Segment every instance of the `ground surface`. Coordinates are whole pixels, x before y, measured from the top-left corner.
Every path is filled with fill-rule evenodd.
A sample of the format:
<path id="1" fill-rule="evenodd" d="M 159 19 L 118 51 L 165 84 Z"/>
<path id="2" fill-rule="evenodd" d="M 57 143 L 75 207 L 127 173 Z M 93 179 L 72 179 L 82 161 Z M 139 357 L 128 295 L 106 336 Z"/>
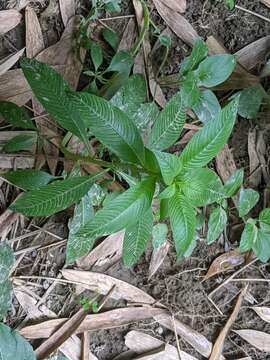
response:
<path id="1" fill-rule="evenodd" d="M 227 240 L 208 247 L 203 240 L 199 240 L 197 248 L 189 259 L 176 262 L 172 245 L 168 255 L 156 274 L 149 281 L 148 276 L 149 261 L 151 253 L 150 249 L 135 268 L 127 270 L 118 262 L 106 271 L 107 274 L 128 282 L 140 288 L 165 305 L 182 321 L 206 336 L 209 340 L 214 341 L 232 310 L 235 298 L 244 283 L 234 282 L 218 291 L 213 300 L 223 314 L 222 316 L 209 300 L 207 294 L 223 282 L 230 272 L 223 274 L 204 282 L 201 281 L 213 259 L 227 250 L 234 247 L 234 242 L 238 240 L 234 231 L 230 228 Z M 250 43 L 262 37 L 270 34 L 270 23 L 238 10 L 231 12 L 226 9 L 222 1 L 188 0 L 185 16 L 202 37 L 213 35 L 217 36 L 228 50 L 233 53 Z M 91 351 L 101 360 L 111 360 L 126 349 L 123 336 L 131 329 L 142 329 L 149 334 L 175 345 L 175 334 L 152 321 L 104 331 L 97 331 L 91 334 Z M 25 256 L 16 271 L 15 275 L 34 275 L 52 277 L 57 277 L 64 263 L 65 246 L 59 246 L 31 252 Z M 269 155 L 269 133 L 270 125 L 269 114 L 261 113 L 255 121 L 239 120 L 234 130 L 230 143 L 237 166 L 244 166 L 247 173 L 249 168 L 248 145 L 248 134 L 250 127 L 256 126 L 258 131 L 265 130 L 263 134 L 267 147 L 265 154 Z M 270 307 L 270 288 L 268 283 L 255 283 L 249 286 L 250 303 L 246 302 L 234 325 L 234 329 L 255 329 L 270 333 L 270 325 L 262 321 L 249 307 L 256 304 Z M 62 316 L 69 316 L 74 313 L 80 296 L 75 293 L 72 286 L 55 285 L 45 302 L 48 308 Z M 63 30 L 63 25 L 52 0 L 50 11 L 44 14 L 48 1 L 36 5 L 45 37 L 46 46 L 53 44 L 58 40 Z M 228 337 L 224 349 L 224 357 L 231 360 L 247 356 L 260 360 L 267 359 L 268 355 L 255 349 L 231 332 Z M 176 71 L 183 57 L 191 50 L 172 33 L 173 45 L 168 61 L 163 72 L 170 74 Z M 0 59 L 12 52 L 15 48 L 20 49 L 24 43 L 24 23 L 0 41 Z M 65 240 L 67 233 L 67 213 L 34 224 L 42 227 L 45 222 L 47 229 Z M 39 234 L 32 236 L 17 242 L 16 252 L 25 247 L 38 245 L 44 242 L 51 242 L 56 239 L 49 234 Z M 269 278 L 269 265 L 258 262 L 240 275 L 244 278 Z M 15 327 L 19 325 L 26 315 L 15 298 L 12 311 L 8 317 L 9 324 Z M 266 17 L 270 18 L 270 9 L 256 1 L 244 0 L 240 5 Z M 14 238 L 37 229 L 29 223 L 18 224 L 18 229 L 14 229 L 10 237 Z M 33 287 L 36 296 L 42 296 L 51 283 L 45 279 L 38 281 L 38 286 Z M 122 32 L 127 23 L 125 19 L 113 20 L 110 25 Z M 200 359 L 199 355 L 185 342 L 180 339 L 180 348 Z M 165 24 L 154 9 L 152 15 L 155 22 L 164 28 Z M 133 14 L 131 5 L 127 3 L 121 15 Z M 5 183 L 2 187 L 2 194 L 10 194 L 10 190 Z M 0 1 L 0 9 L 5 9 L 8 1 Z M 262 183 L 258 186 L 262 193 L 266 184 Z M 78 3 L 78 12 L 86 12 Z M 169 96 L 172 91 L 167 89 L 165 93 Z M 101 271 L 102 269 L 93 267 L 93 270 Z M 254 73 L 260 70 L 261 66 L 257 67 Z M 113 306 L 109 302 L 108 307 Z"/>

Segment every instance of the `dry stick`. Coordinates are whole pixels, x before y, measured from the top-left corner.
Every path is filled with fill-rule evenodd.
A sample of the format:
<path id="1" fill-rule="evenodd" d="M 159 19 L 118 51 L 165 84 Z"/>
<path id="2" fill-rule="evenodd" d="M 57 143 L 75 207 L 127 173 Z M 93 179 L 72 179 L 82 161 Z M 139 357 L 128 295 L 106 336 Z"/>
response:
<path id="1" fill-rule="evenodd" d="M 209 299 L 221 288 L 227 284 L 235 278 L 235 276 L 236 276 L 247 268 L 252 265 L 259 260 L 256 258 L 252 260 L 252 261 L 245 265 L 244 266 L 229 277 L 222 283 L 209 294 L 208 297 Z"/>
<path id="2" fill-rule="evenodd" d="M 236 278 L 238 279 L 233 279 L 230 281 L 235 282 L 263 282 L 270 283 L 270 279 L 266 279 L 250 278 L 246 278 L 240 279 L 242 278 Z"/>
<path id="3" fill-rule="evenodd" d="M 247 9 L 237 5 L 235 5 L 235 9 L 236 8 L 243 11 L 247 13 L 255 16 L 267 22 L 270 22 L 270 19 L 265 17 L 265 16 L 259 14 Z"/>
<path id="4" fill-rule="evenodd" d="M 181 352 L 179 340 L 177 332 L 176 325 L 175 321 L 174 314 L 172 314 L 172 319 L 174 331 L 176 341 L 177 347 L 177 349 L 179 360 L 181 360 Z"/>

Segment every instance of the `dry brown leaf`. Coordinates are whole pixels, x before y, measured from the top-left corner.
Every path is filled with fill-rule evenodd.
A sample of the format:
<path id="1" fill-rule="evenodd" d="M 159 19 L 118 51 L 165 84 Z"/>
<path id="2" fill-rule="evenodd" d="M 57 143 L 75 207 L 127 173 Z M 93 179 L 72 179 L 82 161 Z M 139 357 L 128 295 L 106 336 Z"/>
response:
<path id="1" fill-rule="evenodd" d="M 42 50 L 44 50 L 45 46 L 41 29 L 40 24 L 38 18 L 34 9 L 30 7 L 27 7 L 25 13 L 26 38 L 26 53 L 27 57 L 32 58 L 36 57 Z"/>
<path id="2" fill-rule="evenodd" d="M 8 10 L 1 10 L 0 13 L 0 35 L 2 35 L 6 33 L 15 27 L 19 24 L 22 18 L 22 16 L 19 11 L 12 9 Z"/>
<path id="3" fill-rule="evenodd" d="M 163 0 L 153 0 L 155 6 L 158 12 L 162 18 L 176 35 L 183 41 L 191 46 L 193 45 L 195 39 L 199 37 L 199 36 L 195 30 L 189 22 L 181 15 L 177 12 L 168 7 L 169 6 L 164 5 L 165 1 Z M 167 0 L 166 3 L 167 5 Z"/>
<path id="4" fill-rule="evenodd" d="M 1 214 L 0 219 L 0 237 L 5 238 L 6 238 L 14 223 L 18 220 L 20 216 L 18 213 L 14 213 L 14 212 L 8 209 L 7 209 Z M 0 155 L 0 159 L 1 167 L 2 167 L 1 157 Z"/>
<path id="5" fill-rule="evenodd" d="M 143 332 L 137 331 L 130 331 L 125 337 L 125 345 L 131 350 L 138 354 L 142 354 L 151 350 L 159 348 L 165 343 Z M 177 348 L 171 345 L 166 344 L 163 359 L 170 360 L 179 360 L 179 356 L 178 353 Z M 183 351 L 180 351 L 181 360 L 195 360 L 197 359 Z"/>
<path id="6" fill-rule="evenodd" d="M 186 0 L 161 0 L 161 1 L 164 5 L 168 7 L 174 11 L 181 13 L 184 13 L 186 10 L 187 5 Z"/>
<path id="7" fill-rule="evenodd" d="M 5 170 L 14 169 L 24 169 L 33 168 L 35 164 L 35 157 L 34 155 L 24 154 L 0 154 L 0 159 L 1 169 L 7 169 Z"/>
<path id="8" fill-rule="evenodd" d="M 122 36 L 122 38 L 119 44 L 118 50 L 130 50 L 134 44 L 137 32 L 135 20 L 132 17 L 128 22 L 126 27 Z"/>
<path id="9" fill-rule="evenodd" d="M 164 244 L 156 249 L 153 249 L 152 256 L 151 254 L 151 259 L 149 267 L 149 279 L 154 275 L 162 264 L 167 255 L 168 251 L 170 247 L 170 244 L 167 240 Z"/>
<path id="10" fill-rule="evenodd" d="M 138 288 L 126 282 L 112 277 L 101 273 L 92 272 L 88 271 L 70 270 L 62 270 L 62 274 L 65 279 L 72 281 L 81 286 L 92 291 L 96 291 L 101 294 L 106 294 L 115 284 L 115 288 L 111 295 L 112 298 L 117 299 L 124 299 L 130 302 L 140 303 L 147 304 L 153 304 L 156 302 L 154 298 Z"/>
<path id="11" fill-rule="evenodd" d="M 270 308 L 268 307 L 258 307 L 260 306 L 256 307 L 257 306 L 250 308 L 255 311 L 260 318 L 266 322 L 270 323 Z"/>
<path id="12" fill-rule="evenodd" d="M 70 336 L 74 334 L 83 321 L 87 317 L 87 312 L 82 308 L 74 315 L 69 319 L 57 330 L 35 350 L 35 355 L 36 353 L 37 360 L 42 360 L 46 358 L 61 346 Z"/>
<path id="13" fill-rule="evenodd" d="M 266 6 L 270 8 L 270 0 L 260 0 L 260 2 L 264 4 Z"/>
<path id="14" fill-rule="evenodd" d="M 250 128 L 248 134 L 248 145 L 249 165 L 249 172 L 248 183 L 250 187 L 254 187 L 256 188 L 261 183 L 262 175 L 262 170 L 260 165 L 260 161 L 256 150 L 256 146 L 257 142 L 256 135 L 257 133 L 256 128 Z"/>
<path id="15" fill-rule="evenodd" d="M 76 331 L 77 334 L 82 333 L 86 331 L 93 331 L 103 329 L 109 329 L 126 325 L 143 320 L 149 319 L 157 315 L 165 313 L 165 310 L 148 306 L 146 307 L 132 307 L 122 308 L 116 309 L 102 313 L 88 315 L 83 322 Z M 47 338 L 51 336 L 55 331 L 67 321 L 67 319 L 56 319 L 39 323 L 39 324 L 27 326 L 20 330 L 21 335 L 29 339 L 36 339 Z"/>
<path id="16" fill-rule="evenodd" d="M 211 264 L 204 278 L 204 280 L 206 280 L 215 275 L 225 271 L 230 270 L 244 263 L 245 261 L 245 255 L 240 253 L 239 252 L 238 250 L 234 250 L 225 253 L 217 257 Z"/>
<path id="17" fill-rule="evenodd" d="M 233 311 L 219 335 L 213 347 L 211 355 L 209 359 L 210 360 L 219 360 L 223 350 L 225 340 L 228 333 L 231 327 L 235 321 L 237 317 L 241 307 L 244 298 L 247 291 L 247 285 L 241 292 L 239 296 L 238 297 L 236 304 Z"/>
<path id="18" fill-rule="evenodd" d="M 266 160 L 267 148 L 264 136 L 264 131 L 260 130 L 258 130 L 257 133 L 257 138 L 256 151 L 261 165 L 262 171 L 262 175 L 265 183 L 268 184 L 270 180 L 270 177 L 267 162 Z"/>
<path id="19" fill-rule="evenodd" d="M 259 331 L 250 329 L 245 329 L 243 330 L 235 330 L 233 331 L 246 341 L 256 348 L 261 351 L 270 352 L 270 334 L 268 334 L 264 332 Z"/>
<path id="20" fill-rule="evenodd" d="M 231 150 L 230 150 L 228 145 L 226 144 L 216 157 L 216 163 L 217 171 L 223 182 L 227 181 L 232 174 L 237 170 L 233 155 Z"/>
<path id="21" fill-rule="evenodd" d="M 73 17 L 75 15 L 75 11 L 76 7 L 75 0 L 59 0 L 59 3 L 61 15 L 64 25 L 65 27 L 72 16 Z"/>
<path id="22" fill-rule="evenodd" d="M 24 104 L 30 100 L 31 96 L 31 90 L 23 74 L 21 69 L 17 69 L 13 70 L 10 70 L 4 74 L 0 76 L 0 84 L 1 82 L 0 91 L 0 101 L 10 101 L 15 103 L 20 106 L 24 105 Z"/>
<path id="23" fill-rule="evenodd" d="M 17 52 L 8 56 L 7 57 L 0 61 L 0 76 L 6 73 L 12 66 L 16 64 L 16 63 L 20 58 L 23 54 L 25 50 L 25 47 Z"/>
<path id="24" fill-rule="evenodd" d="M 103 270 L 111 266 L 121 259 L 122 253 L 122 247 L 124 235 L 124 231 L 120 231 L 116 233 L 109 236 L 101 242 L 101 244 L 94 248 L 89 254 L 84 257 L 79 259 L 77 262 L 77 266 L 85 270 L 90 270 L 93 266 L 102 267 Z"/>

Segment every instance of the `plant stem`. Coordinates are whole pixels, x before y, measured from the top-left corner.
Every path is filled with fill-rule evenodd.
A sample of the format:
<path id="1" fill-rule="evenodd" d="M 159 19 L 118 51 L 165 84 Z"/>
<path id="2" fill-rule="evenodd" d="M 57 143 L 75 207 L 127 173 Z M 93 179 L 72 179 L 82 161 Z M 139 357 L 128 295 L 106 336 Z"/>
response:
<path id="1" fill-rule="evenodd" d="M 150 23 L 150 18 L 149 11 L 144 1 L 142 0 L 141 1 L 141 3 L 143 8 L 144 18 L 144 22 L 143 27 L 140 33 L 139 37 L 132 50 L 131 51 L 132 56 L 135 57 L 137 54 L 144 40 L 146 34 L 149 29 Z"/>

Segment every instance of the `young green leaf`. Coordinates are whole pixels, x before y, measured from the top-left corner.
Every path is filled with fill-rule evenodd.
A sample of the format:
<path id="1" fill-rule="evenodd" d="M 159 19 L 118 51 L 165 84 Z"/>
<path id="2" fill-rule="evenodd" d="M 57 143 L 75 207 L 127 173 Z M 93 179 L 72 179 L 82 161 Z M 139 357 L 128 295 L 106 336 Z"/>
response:
<path id="1" fill-rule="evenodd" d="M 206 45 L 202 39 L 200 38 L 199 38 L 195 40 L 192 50 L 191 54 L 189 57 L 185 58 L 181 65 L 180 70 L 180 75 L 184 75 L 188 73 L 190 71 L 194 70 L 201 61 L 206 57 L 208 53 L 208 49 Z"/>
<path id="2" fill-rule="evenodd" d="M 90 51 L 92 61 L 94 65 L 95 70 L 97 71 L 102 63 L 103 62 L 103 58 L 102 49 L 100 45 L 96 42 L 92 42 L 91 44 Z"/>
<path id="3" fill-rule="evenodd" d="M 26 135 L 20 134 L 22 135 L 18 135 L 11 139 L 3 146 L 2 150 L 7 153 L 14 153 L 14 152 L 30 150 L 37 138 L 31 135 Z"/>
<path id="4" fill-rule="evenodd" d="M 138 184 L 132 187 L 125 192 L 114 199 L 105 207 L 97 212 L 93 219 L 91 220 L 82 227 L 76 235 L 82 238 L 89 252 L 93 244 L 95 239 L 99 236 L 107 235 L 128 227 L 131 227 L 137 223 L 144 215 L 146 211 L 150 208 L 155 188 L 155 178 L 149 177 Z M 79 255 L 82 256 L 86 254 L 84 253 Z"/>
<path id="5" fill-rule="evenodd" d="M 211 170 L 206 168 L 201 169 L 194 169 L 186 172 L 180 181 L 180 186 L 183 192 L 190 203 L 195 206 L 204 206 L 210 204 L 224 198 L 223 185 L 220 179 L 215 172 Z"/>
<path id="6" fill-rule="evenodd" d="M 6 102 L 2 101 L 1 103 L 0 101 L 0 115 L 9 123 L 16 127 L 26 129 L 36 130 L 36 128 L 30 117 L 26 111 L 26 110 L 20 107 L 19 107 L 15 104 L 10 102 Z"/>
<path id="7" fill-rule="evenodd" d="M 164 198 L 160 200 L 160 212 L 159 210 L 160 215 L 159 217 L 160 221 L 166 220 L 169 216 L 169 200 L 168 198 Z"/>
<path id="8" fill-rule="evenodd" d="M 36 360 L 36 356 L 29 342 L 26 341 L 18 332 L 13 330 L 4 324 L 0 323 L 0 359 L 11 360 L 15 359 L 18 360 Z"/>
<path id="9" fill-rule="evenodd" d="M 240 243 L 240 247 L 239 247 L 241 252 L 245 252 L 251 249 L 252 249 L 253 245 L 257 240 L 258 233 L 258 229 L 256 225 L 256 221 L 252 219 L 249 219 L 246 224 L 243 232 L 242 233 Z"/>
<path id="10" fill-rule="evenodd" d="M 190 108 L 194 107 L 195 106 L 199 103 L 201 95 L 201 92 L 198 86 L 198 78 L 194 72 L 190 72 L 185 77 L 182 83 L 181 84 L 181 94 L 183 103 L 185 107 Z"/>
<path id="11" fill-rule="evenodd" d="M 205 87 L 213 87 L 218 85 L 224 82 L 232 73 L 234 69 L 236 64 L 236 60 L 234 56 L 229 54 L 222 54 L 210 56 L 201 62 L 198 68 L 195 72 L 197 77 L 198 77 L 199 81 L 198 85 Z"/>
<path id="12" fill-rule="evenodd" d="M 173 184 L 167 187 L 160 193 L 158 197 L 160 200 L 164 199 L 168 199 L 170 198 L 175 194 L 176 190 L 176 186 L 177 185 Z"/>
<path id="13" fill-rule="evenodd" d="M 185 113 L 183 103 L 181 97 L 181 92 L 179 92 L 173 97 L 172 97 L 160 114 L 155 123 L 150 134 L 149 139 L 149 148 L 156 150 L 163 150 L 171 146 L 179 137 L 184 125 L 185 121 Z"/>
<path id="14" fill-rule="evenodd" d="M 131 119 L 122 111 L 112 105 L 106 100 L 91 94 L 83 93 L 69 95 L 69 100 L 77 110 L 77 121 L 86 123 L 92 133 L 107 147 L 125 161 L 136 163 L 139 161 L 143 163 L 145 159 L 145 152 L 143 142 L 138 130 Z"/>
<path id="15" fill-rule="evenodd" d="M 231 197 L 236 194 L 236 193 L 240 188 L 243 182 L 244 174 L 244 170 L 242 169 L 238 169 L 240 170 L 236 170 L 234 174 L 228 179 L 224 185 L 224 192 L 226 196 L 227 197 Z"/>
<path id="16" fill-rule="evenodd" d="M 103 173 L 103 172 L 91 177 L 86 176 L 57 181 L 56 181 L 51 184 L 43 186 L 35 190 L 33 190 L 24 194 L 9 207 L 13 210 L 19 212 L 27 216 L 48 216 L 58 212 L 67 208 L 81 199 L 89 190 L 93 184 Z"/>
<path id="17" fill-rule="evenodd" d="M 187 170 L 197 168 L 203 167 L 214 158 L 223 147 L 227 141 L 232 131 L 236 119 L 238 104 L 238 98 L 236 98 L 225 107 L 222 110 L 217 116 L 215 120 L 209 122 L 200 130 L 194 135 L 181 154 L 180 159 L 183 165 L 183 169 Z"/>
<path id="18" fill-rule="evenodd" d="M 69 233 L 67 245 L 66 256 L 66 265 L 72 264 L 82 253 L 87 253 L 88 249 L 84 249 L 85 244 L 83 240 L 76 235 L 81 226 L 84 226 L 94 215 L 94 211 L 91 200 L 92 196 L 88 192 L 81 200 L 79 204 L 75 207 L 73 219 L 69 223 Z"/>
<path id="19" fill-rule="evenodd" d="M 225 3 L 229 10 L 233 10 L 235 6 L 235 0 L 225 0 Z"/>
<path id="20" fill-rule="evenodd" d="M 221 108 L 217 98 L 214 93 L 210 90 L 203 90 L 205 91 L 201 91 L 199 100 L 192 108 L 195 113 L 201 122 L 206 123 L 209 121 L 214 120 L 219 112 L 221 111 Z"/>
<path id="21" fill-rule="evenodd" d="M 223 208 L 221 207 L 217 207 L 212 210 L 210 214 L 208 225 L 207 241 L 209 245 L 210 244 L 217 240 L 225 228 L 227 223 L 227 214 Z"/>
<path id="22" fill-rule="evenodd" d="M 114 51 L 117 51 L 118 46 L 119 42 L 119 38 L 116 32 L 115 32 L 108 28 L 106 28 L 102 30 L 102 35 L 105 41 L 111 46 Z"/>
<path id="23" fill-rule="evenodd" d="M 177 255 L 179 257 L 184 255 L 188 249 L 190 245 L 194 239 L 196 231 L 196 213 L 194 209 L 190 204 L 187 198 L 179 192 L 175 194 L 175 196 L 169 199 L 169 211 L 170 221 L 172 229 Z"/>
<path id="24" fill-rule="evenodd" d="M 78 109 L 74 108 L 66 94 L 72 91 L 67 82 L 53 69 L 46 64 L 36 61 L 38 60 L 24 58 L 20 63 L 24 74 L 35 96 L 42 105 L 48 112 L 64 129 L 68 130 L 83 140 L 88 147 L 88 140 L 86 127 L 84 121 L 78 121 L 77 114 Z"/>
<path id="25" fill-rule="evenodd" d="M 141 218 L 135 225 L 126 228 L 125 234 L 123 242 L 123 259 L 124 265 L 130 267 L 137 263 L 139 259 L 145 251 L 146 247 L 151 235 L 153 227 L 153 218 L 152 211 L 150 208 Z"/>
<path id="26" fill-rule="evenodd" d="M 238 206 L 239 216 L 242 217 L 248 214 L 251 209 L 256 205 L 259 200 L 260 195 L 259 194 L 258 192 L 252 189 L 241 189 L 240 193 Z"/>
<path id="27" fill-rule="evenodd" d="M 259 215 L 260 228 L 265 232 L 266 232 L 270 233 L 270 208 L 266 208 L 262 210 Z"/>
<path id="28" fill-rule="evenodd" d="M 50 175 L 50 174 L 43 171 L 32 169 L 27 169 L 23 170 L 11 171 L 1 176 L 4 178 L 14 185 L 22 189 L 27 190 L 33 190 L 37 188 L 38 187 L 46 185 L 53 180 L 57 178 L 57 177 Z"/>
<path id="29" fill-rule="evenodd" d="M 110 64 L 106 71 L 107 72 L 112 72 L 129 73 L 132 66 L 134 62 L 134 58 L 132 56 L 129 51 L 125 51 L 121 50 L 122 51 L 117 52 L 112 59 Z"/>
<path id="30" fill-rule="evenodd" d="M 110 0 L 105 2 L 105 7 L 106 11 L 119 13 L 121 10 L 121 6 L 120 8 L 121 2 L 121 0 Z"/>
<path id="31" fill-rule="evenodd" d="M 258 241 L 258 245 L 255 249 L 254 247 L 254 251 L 258 258 L 264 263 L 268 261 L 270 257 L 270 233 L 265 231 L 261 229 L 258 229 L 258 238 L 257 243 Z"/>
<path id="32" fill-rule="evenodd" d="M 261 85 L 253 85 L 241 91 L 240 95 L 239 106 L 238 111 L 239 115 L 247 119 L 252 119 L 256 117 L 259 110 L 261 106 L 263 99 L 265 95 L 265 91 Z"/>
<path id="33" fill-rule="evenodd" d="M 168 229 L 167 225 L 162 223 L 157 223 L 159 224 L 154 225 L 152 231 L 152 243 L 154 248 L 156 249 L 163 245 L 166 241 L 168 233 Z"/>
<path id="34" fill-rule="evenodd" d="M 171 185 L 175 177 L 180 173 L 182 166 L 182 165 L 179 160 L 179 159 L 176 155 L 159 151 L 154 151 L 154 153 L 158 162 L 161 172 L 163 178 L 166 185 Z"/>
<path id="35" fill-rule="evenodd" d="M 3 283 L 8 280 L 10 272 L 12 268 L 15 261 L 15 258 L 11 247 L 5 242 L 0 242 L 0 283 Z"/>

